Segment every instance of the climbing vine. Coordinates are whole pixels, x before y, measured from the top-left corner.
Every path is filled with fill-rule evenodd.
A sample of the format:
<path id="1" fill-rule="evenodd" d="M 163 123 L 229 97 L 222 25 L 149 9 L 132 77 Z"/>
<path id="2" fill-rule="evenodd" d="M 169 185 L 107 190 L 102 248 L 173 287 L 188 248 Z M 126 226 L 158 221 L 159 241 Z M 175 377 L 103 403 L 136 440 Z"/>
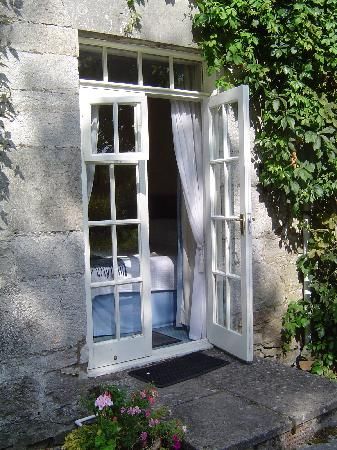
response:
<path id="1" fill-rule="evenodd" d="M 251 93 L 251 116 L 256 135 L 256 150 L 259 179 L 280 219 L 281 226 L 285 229 L 296 221 L 300 232 L 305 225 L 309 228 L 310 236 L 307 253 L 298 259 L 298 269 L 302 277 L 309 277 L 311 295 L 289 305 L 283 320 L 283 339 L 285 351 L 293 338 L 297 338 L 301 344 L 309 349 L 316 361 L 312 370 L 317 373 L 335 373 L 337 369 L 337 211 L 336 203 L 337 185 L 337 145 L 336 140 L 337 118 L 337 0 L 296 0 L 289 2 L 282 0 L 197 0 L 198 12 L 194 17 L 194 29 L 210 71 L 218 74 L 218 87 L 225 89 L 242 84 L 249 85 Z M 284 232 L 283 239 L 289 241 L 291 237 Z M 309 226 L 303 219 L 309 214 Z"/>
<path id="2" fill-rule="evenodd" d="M 133 31 L 135 28 L 139 28 L 140 26 L 141 15 L 137 12 L 136 7 L 136 0 L 126 0 L 127 6 L 129 10 L 130 14 L 129 20 L 128 21 L 124 28 L 124 33 L 127 35 L 131 35 Z"/>

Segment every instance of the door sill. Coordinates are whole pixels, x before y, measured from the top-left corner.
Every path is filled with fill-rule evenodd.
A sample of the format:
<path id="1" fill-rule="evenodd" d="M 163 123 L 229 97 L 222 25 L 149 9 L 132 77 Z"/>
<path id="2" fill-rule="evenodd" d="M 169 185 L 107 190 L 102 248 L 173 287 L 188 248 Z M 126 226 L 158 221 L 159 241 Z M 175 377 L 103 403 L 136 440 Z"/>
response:
<path id="1" fill-rule="evenodd" d="M 201 339 L 201 340 L 182 343 L 166 347 L 156 349 L 152 351 L 152 355 L 150 356 L 135 360 L 125 362 L 118 364 L 109 365 L 98 368 L 88 369 L 87 373 L 88 377 L 97 377 L 143 366 L 163 360 L 199 351 L 210 349 L 214 346 L 206 339 Z"/>

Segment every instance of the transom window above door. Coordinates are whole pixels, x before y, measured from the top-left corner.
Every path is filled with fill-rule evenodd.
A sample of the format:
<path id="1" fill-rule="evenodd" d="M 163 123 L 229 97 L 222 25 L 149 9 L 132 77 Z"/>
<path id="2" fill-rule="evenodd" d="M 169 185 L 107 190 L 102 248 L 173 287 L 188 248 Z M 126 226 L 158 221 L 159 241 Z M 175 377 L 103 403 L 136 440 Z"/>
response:
<path id="1" fill-rule="evenodd" d="M 96 40 L 96 45 L 90 45 L 80 42 L 79 59 L 79 75 L 81 80 L 86 80 L 113 83 L 136 86 L 146 86 L 154 88 L 162 88 L 195 92 L 201 92 L 202 88 L 203 68 L 200 55 L 180 52 L 175 52 L 164 49 L 156 49 L 144 47 L 118 44 L 114 48 L 104 44 L 98 45 Z M 86 42 L 85 38 L 82 41 Z"/>

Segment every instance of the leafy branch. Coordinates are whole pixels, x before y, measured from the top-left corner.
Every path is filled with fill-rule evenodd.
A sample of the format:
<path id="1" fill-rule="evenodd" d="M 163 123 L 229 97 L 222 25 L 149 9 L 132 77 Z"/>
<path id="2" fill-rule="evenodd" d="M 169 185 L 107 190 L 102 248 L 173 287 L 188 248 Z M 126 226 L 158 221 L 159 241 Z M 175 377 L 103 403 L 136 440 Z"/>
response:
<path id="1" fill-rule="evenodd" d="M 225 89 L 241 84 L 248 84 L 251 92 L 251 116 L 256 135 L 256 151 L 259 162 L 258 170 L 260 183 L 279 210 L 285 206 L 287 220 L 298 222 L 302 228 L 304 214 L 309 208 L 311 217 L 310 228 L 311 235 L 308 254 L 299 259 L 298 268 L 301 274 L 310 277 L 311 298 L 290 305 L 284 319 L 283 337 L 286 345 L 293 337 L 304 341 L 318 363 L 313 366 L 337 371 L 337 308 L 336 273 L 337 249 L 335 232 L 337 207 L 336 203 L 337 191 L 337 83 L 335 74 L 337 65 L 337 0 L 297 0 L 290 2 L 279 0 L 198 0 L 197 4 L 199 11 L 194 17 L 194 28 L 210 71 L 218 74 L 218 87 Z"/>

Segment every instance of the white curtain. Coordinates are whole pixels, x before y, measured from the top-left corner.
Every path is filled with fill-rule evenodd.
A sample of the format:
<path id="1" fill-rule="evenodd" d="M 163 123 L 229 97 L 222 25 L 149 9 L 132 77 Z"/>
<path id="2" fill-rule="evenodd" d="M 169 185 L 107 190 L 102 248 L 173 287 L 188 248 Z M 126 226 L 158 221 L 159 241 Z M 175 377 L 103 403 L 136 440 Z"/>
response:
<path id="1" fill-rule="evenodd" d="M 97 153 L 98 130 L 99 125 L 98 122 L 98 105 L 92 105 L 91 122 L 91 147 L 92 153 Z M 95 164 L 87 164 L 87 189 L 88 201 L 90 201 L 94 181 L 95 171 Z"/>
<path id="2" fill-rule="evenodd" d="M 203 222 L 204 218 L 203 197 L 203 175 L 202 152 L 201 121 L 201 115 L 200 106 L 197 102 L 171 101 L 171 107 L 172 125 L 174 146 L 179 173 L 183 190 L 184 199 L 191 228 L 197 246 L 196 250 L 192 291 L 192 299 L 190 323 L 190 338 L 194 340 L 200 339 L 206 337 L 206 292 L 204 262 L 204 229 Z"/>

